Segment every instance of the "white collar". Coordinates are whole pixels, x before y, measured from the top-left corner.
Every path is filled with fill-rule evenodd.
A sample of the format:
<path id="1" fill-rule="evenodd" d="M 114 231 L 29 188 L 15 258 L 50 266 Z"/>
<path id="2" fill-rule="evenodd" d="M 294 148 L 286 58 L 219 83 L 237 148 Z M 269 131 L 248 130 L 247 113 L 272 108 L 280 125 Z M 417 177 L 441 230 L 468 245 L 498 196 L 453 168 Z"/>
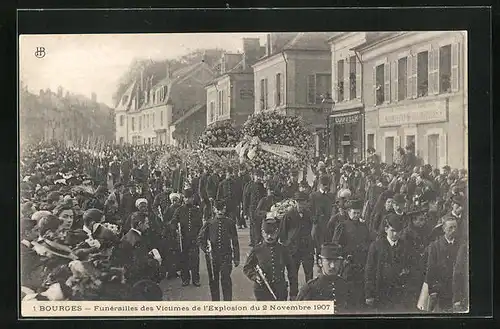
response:
<path id="1" fill-rule="evenodd" d="M 134 228 L 131 228 L 131 230 L 135 232 L 139 235 L 142 236 L 142 232 L 141 232 L 138 230 Z"/>
<path id="2" fill-rule="evenodd" d="M 83 232 L 84 230 L 87 234 L 87 235 L 91 236 L 92 235 L 92 231 L 85 225 L 83 227 Z"/>
<path id="3" fill-rule="evenodd" d="M 451 213 L 454 217 L 459 218 L 461 218 L 461 213 L 460 215 L 456 214 L 453 210 Z"/>
<path id="4" fill-rule="evenodd" d="M 388 238 L 388 236 L 386 236 L 386 238 L 392 248 L 393 247 L 396 245 L 397 245 L 398 241 L 393 241 Z"/>
<path id="5" fill-rule="evenodd" d="M 320 193 L 325 194 L 326 192 L 324 190 L 320 189 L 319 188 Z"/>
<path id="6" fill-rule="evenodd" d="M 451 240 L 448 240 L 448 237 L 447 239 L 445 235 L 444 237 L 448 244 L 454 244 L 455 239 Z"/>

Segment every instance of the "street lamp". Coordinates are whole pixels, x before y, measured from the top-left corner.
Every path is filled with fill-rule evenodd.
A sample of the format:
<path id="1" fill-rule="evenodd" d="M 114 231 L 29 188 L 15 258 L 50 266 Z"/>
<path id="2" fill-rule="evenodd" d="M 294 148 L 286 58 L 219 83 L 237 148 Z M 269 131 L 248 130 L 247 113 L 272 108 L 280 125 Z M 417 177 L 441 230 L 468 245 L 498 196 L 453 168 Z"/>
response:
<path id="1" fill-rule="evenodd" d="M 329 158 L 330 154 L 330 137 L 331 139 L 330 130 L 330 115 L 333 110 L 334 106 L 335 108 L 335 103 L 329 93 L 326 93 L 326 95 L 321 95 L 321 109 L 322 113 L 326 114 L 326 145 L 327 155 Z"/>

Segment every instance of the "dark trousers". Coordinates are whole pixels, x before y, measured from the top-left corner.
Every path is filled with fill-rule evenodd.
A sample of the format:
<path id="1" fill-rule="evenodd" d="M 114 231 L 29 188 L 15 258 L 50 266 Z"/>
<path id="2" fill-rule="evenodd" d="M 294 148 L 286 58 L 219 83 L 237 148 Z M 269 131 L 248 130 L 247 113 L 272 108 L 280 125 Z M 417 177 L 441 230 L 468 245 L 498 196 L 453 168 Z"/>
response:
<path id="1" fill-rule="evenodd" d="M 324 238 L 326 230 L 326 223 L 322 221 L 319 222 L 313 225 L 312 232 L 311 232 L 314 242 L 315 252 L 316 258 L 320 258 L 319 257 L 321 251 L 321 247 L 324 242 Z"/>
<path id="2" fill-rule="evenodd" d="M 220 301 L 220 287 L 222 287 L 222 295 L 224 301 L 232 301 L 232 282 L 231 278 L 232 266 L 232 257 L 230 254 L 224 255 L 218 255 L 215 253 L 213 253 L 214 264 L 212 264 L 210 258 L 208 254 L 205 255 L 206 259 L 207 268 L 209 277 L 209 283 L 212 301 Z"/>
<path id="3" fill-rule="evenodd" d="M 237 209 L 237 225 L 240 226 L 246 226 L 246 224 L 244 216 L 242 212 L 242 208 L 241 203 L 239 203 Z"/>
<path id="4" fill-rule="evenodd" d="M 265 284 L 259 285 L 261 284 L 255 283 L 254 286 L 254 294 L 257 301 L 275 301 L 274 297 L 268 289 Z M 288 298 L 288 290 L 286 281 L 279 283 L 270 283 L 271 288 L 276 296 L 278 301 L 286 301 Z"/>
<path id="5" fill-rule="evenodd" d="M 251 213 L 249 223 L 250 221 L 250 243 L 253 247 L 262 241 L 261 227 L 262 225 L 262 220 L 261 216 L 258 216 L 254 214 L 252 214 Z"/>
<path id="6" fill-rule="evenodd" d="M 300 266 L 301 264 L 303 269 L 306 281 L 307 282 L 313 278 L 314 257 L 313 250 L 301 249 L 300 246 L 296 253 L 291 256 L 294 262 L 297 275 L 298 275 Z"/>
<path id="7" fill-rule="evenodd" d="M 192 279 L 192 282 L 200 282 L 199 267 L 199 248 L 195 243 L 183 246 L 184 249 L 181 253 L 181 276 L 182 282 L 190 282 Z"/>
<path id="8" fill-rule="evenodd" d="M 122 175 L 122 180 L 124 184 L 127 184 L 130 180 L 130 172 L 123 172 Z"/>

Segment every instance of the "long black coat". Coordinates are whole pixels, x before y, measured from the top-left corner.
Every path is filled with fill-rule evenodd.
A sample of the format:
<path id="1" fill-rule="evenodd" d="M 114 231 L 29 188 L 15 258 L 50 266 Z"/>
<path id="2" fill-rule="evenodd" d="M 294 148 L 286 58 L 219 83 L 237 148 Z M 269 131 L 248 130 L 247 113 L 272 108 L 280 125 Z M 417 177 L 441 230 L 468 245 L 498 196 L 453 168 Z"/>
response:
<path id="1" fill-rule="evenodd" d="M 444 235 L 432 243 L 429 247 L 429 253 L 427 265 L 426 281 L 429 287 L 429 294 L 436 293 L 438 294 L 438 304 L 440 309 L 445 311 L 451 309 L 452 305 L 453 289 L 452 290 L 453 276 L 453 272 L 460 244 L 457 240 L 453 244 L 449 244 L 446 240 Z"/>
<path id="2" fill-rule="evenodd" d="M 408 277 L 402 274 L 407 264 L 407 247 L 402 240 L 399 240 L 396 246 L 392 247 L 385 236 L 384 236 L 371 243 L 368 254 L 365 270 L 365 298 L 375 298 L 375 305 L 378 309 L 388 311 L 397 311 L 405 310 L 404 299 L 404 289 Z"/>

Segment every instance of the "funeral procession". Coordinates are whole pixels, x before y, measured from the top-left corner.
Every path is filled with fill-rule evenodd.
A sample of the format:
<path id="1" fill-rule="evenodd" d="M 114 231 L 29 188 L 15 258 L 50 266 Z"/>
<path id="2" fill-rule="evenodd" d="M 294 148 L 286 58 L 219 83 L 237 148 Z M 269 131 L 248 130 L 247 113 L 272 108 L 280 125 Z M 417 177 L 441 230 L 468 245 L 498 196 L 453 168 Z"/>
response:
<path id="1" fill-rule="evenodd" d="M 335 301 L 335 314 L 462 313 L 469 311 L 469 283 L 467 37 L 462 31 L 398 32 L 332 32 L 63 35 L 28 35 L 20 37 L 19 136 L 19 276 L 21 301 L 289 301 Z"/>

